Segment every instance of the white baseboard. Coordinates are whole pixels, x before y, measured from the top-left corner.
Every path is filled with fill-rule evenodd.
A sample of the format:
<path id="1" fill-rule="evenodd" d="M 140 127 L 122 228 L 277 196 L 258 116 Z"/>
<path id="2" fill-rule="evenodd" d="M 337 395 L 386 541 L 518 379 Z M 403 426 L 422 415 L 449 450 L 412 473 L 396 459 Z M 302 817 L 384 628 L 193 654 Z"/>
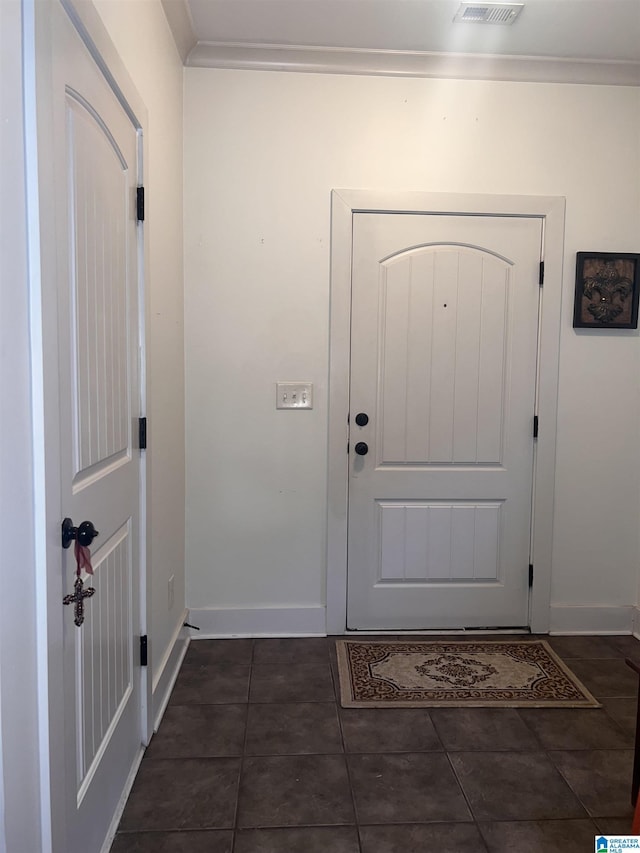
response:
<path id="1" fill-rule="evenodd" d="M 189 630 L 183 627 L 183 623 L 187 621 L 188 611 L 185 610 L 175 631 L 174 635 L 158 668 L 154 677 L 152 687 L 152 713 L 154 732 L 157 731 L 168 702 L 172 690 L 190 641 Z"/>
<path id="2" fill-rule="evenodd" d="M 640 607 L 637 606 L 632 608 L 632 633 L 635 638 L 640 639 Z"/>
<path id="3" fill-rule="evenodd" d="M 214 608 L 190 609 L 187 621 L 199 627 L 200 631 L 190 630 L 192 640 L 217 638 L 250 637 L 326 636 L 326 623 L 325 606 L 303 606 L 299 607 L 235 608 Z M 640 609 L 632 606 L 590 606 L 552 605 L 550 616 L 550 634 L 640 634 Z"/>
<path id="4" fill-rule="evenodd" d="M 145 748 L 141 746 L 134 759 L 112 820 L 106 837 L 101 849 L 101 853 L 108 853 L 111 849 L 120 821 L 144 754 Z"/>
<path id="5" fill-rule="evenodd" d="M 152 700 L 154 727 L 156 732 L 162 718 L 190 640 L 187 629 L 183 628 L 183 623 L 188 615 L 185 610 L 158 670 L 152 686 Z M 136 756 L 131 768 L 102 848 L 100 853 L 106 853 L 110 850 L 128 798 L 146 748 L 142 746 Z"/>
<path id="6" fill-rule="evenodd" d="M 243 637 L 281 637 L 304 636 L 326 636 L 326 608 L 322 606 L 301 606 L 299 607 L 272 607 L 247 609 L 225 608 L 189 609 L 189 622 L 199 627 L 200 631 L 191 631 L 191 639 L 200 639 Z"/>
<path id="7" fill-rule="evenodd" d="M 639 609 L 632 606 L 586 606 L 552 605 L 550 612 L 550 634 L 629 634 L 640 629 Z"/>

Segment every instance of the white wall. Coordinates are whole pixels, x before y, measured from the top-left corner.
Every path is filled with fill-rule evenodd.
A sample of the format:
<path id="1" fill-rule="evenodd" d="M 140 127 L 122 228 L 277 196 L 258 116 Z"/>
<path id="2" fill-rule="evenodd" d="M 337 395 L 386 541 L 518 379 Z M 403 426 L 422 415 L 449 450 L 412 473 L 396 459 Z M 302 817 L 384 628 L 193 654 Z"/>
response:
<path id="1" fill-rule="evenodd" d="M 563 605 L 635 606 L 639 557 L 640 476 L 637 332 L 576 333 L 572 328 L 575 252 L 639 250 L 640 93 L 632 88 L 331 76 L 186 68 L 185 99 L 185 237 L 187 413 L 187 605 L 193 608 L 258 609 L 268 608 L 324 605 L 325 585 L 330 191 L 333 187 L 566 196 L 567 206 L 552 600 L 558 607 L 554 628 L 571 627 Z M 307 379 L 316 383 L 313 412 L 275 412 L 274 383 L 279 379 Z M 579 626 L 585 630 L 602 627 L 589 608 Z"/>
<path id="2" fill-rule="evenodd" d="M 34 519 L 30 430 L 31 412 L 30 400 L 29 313 L 25 211 L 23 107 L 22 101 L 21 4 L 18 0 L 1 0 L 0 5 L 0 389 L 0 540 L 2 547 L 0 562 L 0 851 L 20 853 L 41 850 L 40 833 L 38 737 L 36 710 L 36 635 L 35 602 L 36 577 L 33 544 Z"/>
<path id="3" fill-rule="evenodd" d="M 148 512 L 150 529 L 149 578 L 152 590 L 152 604 L 150 640 L 154 682 L 158 679 L 175 635 L 183 621 L 184 597 L 184 342 L 183 315 L 182 162 L 183 68 L 159 0 L 95 0 L 95 5 L 148 111 L 148 161 L 145 165 L 146 228 L 150 262 L 147 272 L 147 402 L 150 481 Z M 173 574 L 175 587 L 173 607 L 168 607 L 168 580 Z"/>

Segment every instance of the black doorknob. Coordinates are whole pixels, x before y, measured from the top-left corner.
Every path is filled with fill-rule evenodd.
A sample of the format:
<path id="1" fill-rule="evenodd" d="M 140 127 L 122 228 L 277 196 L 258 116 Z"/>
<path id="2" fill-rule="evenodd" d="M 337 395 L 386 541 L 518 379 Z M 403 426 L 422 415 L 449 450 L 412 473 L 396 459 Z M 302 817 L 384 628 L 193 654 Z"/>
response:
<path id="1" fill-rule="evenodd" d="M 80 545 L 85 546 L 91 545 L 93 539 L 100 534 L 95 528 L 91 521 L 84 521 L 77 527 L 73 526 L 73 520 L 67 517 L 62 521 L 62 547 L 67 549 L 73 540 L 77 540 Z"/>
<path id="2" fill-rule="evenodd" d="M 369 421 L 369 416 L 365 413 L 361 412 L 356 415 L 355 420 L 357 425 L 362 427 L 367 425 Z"/>
<path id="3" fill-rule="evenodd" d="M 362 456 L 366 455 L 368 452 L 368 445 L 364 442 L 357 442 L 354 449 L 356 454 Z"/>

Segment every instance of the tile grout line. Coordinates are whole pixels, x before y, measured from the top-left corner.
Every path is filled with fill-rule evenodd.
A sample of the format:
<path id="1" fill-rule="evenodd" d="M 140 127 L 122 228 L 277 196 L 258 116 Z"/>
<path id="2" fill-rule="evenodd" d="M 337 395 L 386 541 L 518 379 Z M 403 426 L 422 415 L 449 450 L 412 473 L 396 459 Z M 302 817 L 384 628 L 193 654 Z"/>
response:
<path id="1" fill-rule="evenodd" d="M 334 693 L 334 705 L 339 728 L 344 760 L 354 816 L 354 821 L 359 853 L 363 853 L 361 833 L 360 832 L 360 824 L 356 807 L 355 796 L 348 756 L 342 718 L 339 710 L 340 700 L 340 688 L 339 679 L 334 671 L 333 662 L 331 655 L 331 649 L 329 649 L 329 664 Z M 335 640 L 333 648 L 335 649 Z"/>
<path id="2" fill-rule="evenodd" d="M 617 750 L 603 749 L 594 749 L 590 750 L 545 750 L 545 754 L 553 767 L 567 786 L 585 812 L 588 819 L 595 824 L 597 819 L 608 819 L 613 817 L 609 815 L 601 816 L 596 816 L 592 815 L 587 805 L 583 800 L 579 793 L 565 776 L 561 769 L 553 759 L 551 752 L 574 752 L 578 753 L 593 752 L 609 752 Z M 618 750 L 621 751 L 633 752 L 633 750 Z"/>
<path id="3" fill-rule="evenodd" d="M 457 784 L 464 799 L 475 827 L 484 846 L 487 853 L 489 853 L 489 847 L 481 828 L 480 823 L 475 814 L 463 785 L 450 758 L 449 752 L 445 750 L 445 755 Z"/>
<path id="4" fill-rule="evenodd" d="M 238 781 L 232 831 L 232 842 L 231 853 L 235 853 L 238 834 L 238 823 L 240 796 L 242 783 L 244 774 L 244 765 L 249 725 L 250 694 L 255 650 L 255 638 L 252 638 L 249 668 L 249 677 L 247 687 L 247 694 L 245 706 L 245 719 L 244 734 L 240 761 Z"/>

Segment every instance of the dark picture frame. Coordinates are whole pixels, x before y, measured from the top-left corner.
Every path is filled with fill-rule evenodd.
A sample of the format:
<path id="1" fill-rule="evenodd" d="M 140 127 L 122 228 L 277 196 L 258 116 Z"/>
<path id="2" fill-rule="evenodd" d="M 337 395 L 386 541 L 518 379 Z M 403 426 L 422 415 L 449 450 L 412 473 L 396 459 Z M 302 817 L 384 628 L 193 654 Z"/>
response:
<path id="1" fill-rule="evenodd" d="M 576 259 L 576 277 L 573 328 L 609 329 L 638 329 L 638 308 L 640 289 L 640 254 L 629 253 L 578 252 Z"/>

